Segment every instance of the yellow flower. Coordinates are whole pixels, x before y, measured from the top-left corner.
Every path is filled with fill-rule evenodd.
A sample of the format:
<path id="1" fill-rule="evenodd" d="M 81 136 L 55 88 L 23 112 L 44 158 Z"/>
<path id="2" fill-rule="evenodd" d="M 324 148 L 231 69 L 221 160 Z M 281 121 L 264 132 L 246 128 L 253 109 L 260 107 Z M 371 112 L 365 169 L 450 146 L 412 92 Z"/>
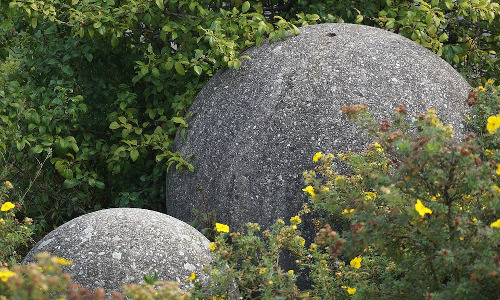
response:
<path id="1" fill-rule="evenodd" d="M 430 114 L 434 114 L 437 112 L 433 109 L 429 109 L 428 112 Z"/>
<path id="2" fill-rule="evenodd" d="M 228 233 L 229 231 L 229 226 L 224 224 L 218 223 L 216 223 L 216 231 L 219 232 L 224 232 Z"/>
<path id="3" fill-rule="evenodd" d="M 487 149 L 485 151 L 487 155 L 491 155 L 495 153 L 491 150 Z"/>
<path id="4" fill-rule="evenodd" d="M 371 192 L 366 192 L 364 193 L 365 195 L 364 199 L 367 200 L 375 199 L 378 196 L 375 193 Z"/>
<path id="5" fill-rule="evenodd" d="M 495 80 L 491 78 L 486 81 L 490 84 L 492 84 L 496 81 Z"/>
<path id="6" fill-rule="evenodd" d="M 296 236 L 296 240 L 297 238 L 299 242 L 302 246 L 303 245 L 305 244 L 305 239 L 299 236 Z"/>
<path id="7" fill-rule="evenodd" d="M 9 181 L 5 181 L 4 185 L 8 188 L 6 189 L 13 189 L 14 188 L 11 182 Z"/>
<path id="8" fill-rule="evenodd" d="M 487 123 L 488 122 L 486 127 L 488 131 L 490 134 L 494 134 L 500 126 L 500 114 L 499 114 L 495 116 L 491 116 L 487 119 Z"/>
<path id="9" fill-rule="evenodd" d="M 345 180 L 345 176 L 344 175 L 340 175 L 336 177 L 335 177 L 334 181 L 335 181 L 336 185 L 338 181 L 342 181 Z"/>
<path id="10" fill-rule="evenodd" d="M 500 175 L 500 164 L 498 164 L 496 172 L 497 175 Z"/>
<path id="11" fill-rule="evenodd" d="M 208 248 L 212 251 L 215 251 L 216 247 L 216 244 L 213 242 L 211 242 Z"/>
<path id="12" fill-rule="evenodd" d="M 15 273 L 9 270 L 4 268 L 5 269 L 0 269 L 0 280 L 4 282 L 6 282 L 7 281 L 9 277 L 11 277 L 15 275 Z"/>
<path id="13" fill-rule="evenodd" d="M 323 190 L 324 191 L 328 191 L 331 190 L 327 187 L 324 187 Z"/>
<path id="14" fill-rule="evenodd" d="M 355 268 L 358 269 L 362 266 L 361 265 L 362 257 L 356 257 L 350 261 L 350 265 Z"/>
<path id="15" fill-rule="evenodd" d="M 289 270 L 288 273 L 293 275 L 294 274 L 294 270 Z"/>
<path id="16" fill-rule="evenodd" d="M 67 260 L 63 258 L 57 257 L 55 258 L 57 263 L 61 265 L 71 265 L 72 263 L 72 261 Z"/>
<path id="17" fill-rule="evenodd" d="M 6 202 L 1 206 L 0 210 L 3 211 L 8 211 L 15 207 L 16 206 L 12 203 L 10 202 Z"/>
<path id="18" fill-rule="evenodd" d="M 495 228 L 500 228 L 500 219 L 497 220 L 490 225 L 490 227 Z"/>
<path id="19" fill-rule="evenodd" d="M 261 275 L 265 273 L 267 269 L 265 268 L 259 268 L 259 274 Z"/>
<path id="20" fill-rule="evenodd" d="M 420 215 L 423 216 L 427 213 L 430 214 L 432 214 L 432 210 L 426 207 L 422 204 L 420 200 L 417 200 L 417 203 L 415 204 L 415 208 Z"/>
<path id="21" fill-rule="evenodd" d="M 322 157 L 322 152 L 317 152 L 313 157 L 313 161 L 316 162 Z"/>
<path id="22" fill-rule="evenodd" d="M 193 273 L 184 281 L 188 282 L 193 281 L 197 278 L 197 274 L 196 273 Z"/>
<path id="23" fill-rule="evenodd" d="M 317 196 L 316 195 L 313 187 L 312 186 L 308 186 L 305 188 L 301 190 L 305 192 L 306 192 L 312 196 L 313 197 Z"/>
<path id="24" fill-rule="evenodd" d="M 462 237 L 458 238 L 462 241 L 464 240 L 464 237 Z"/>
<path id="25" fill-rule="evenodd" d="M 301 223 L 302 221 L 300 217 L 299 216 L 295 216 L 291 218 L 290 221 L 293 224 L 297 225 Z"/>
<path id="26" fill-rule="evenodd" d="M 372 145 L 375 147 L 378 152 L 384 152 L 384 150 L 381 145 L 377 142 Z"/>
<path id="27" fill-rule="evenodd" d="M 6 221 L 2 218 L 0 218 L 0 224 L 4 224 L 5 222 Z"/>
<path id="28" fill-rule="evenodd" d="M 342 213 L 344 216 L 344 214 L 348 214 L 354 212 L 355 209 L 349 209 L 351 210 L 345 209 L 344 209 Z"/>
<path id="29" fill-rule="evenodd" d="M 349 295 L 354 295 L 356 292 L 356 288 L 347 288 L 347 291 Z"/>
<path id="30" fill-rule="evenodd" d="M 269 281 L 268 282 L 269 285 L 273 285 L 274 282 L 271 280 Z"/>
<path id="31" fill-rule="evenodd" d="M 500 188 L 496 185 L 493 186 L 493 187 L 495 191 L 500 193 Z"/>
<path id="32" fill-rule="evenodd" d="M 475 217 L 471 220 L 475 223 L 477 222 L 477 218 Z"/>

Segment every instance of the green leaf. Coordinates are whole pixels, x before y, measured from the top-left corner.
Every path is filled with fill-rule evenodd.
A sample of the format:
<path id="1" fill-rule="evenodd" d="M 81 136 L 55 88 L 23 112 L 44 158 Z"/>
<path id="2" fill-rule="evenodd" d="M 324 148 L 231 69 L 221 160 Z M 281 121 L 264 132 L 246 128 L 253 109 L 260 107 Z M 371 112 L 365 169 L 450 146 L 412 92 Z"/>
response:
<path id="1" fill-rule="evenodd" d="M 194 70 L 197 75 L 201 75 L 202 71 L 202 68 L 199 66 L 195 65 L 193 68 Z"/>
<path id="2" fill-rule="evenodd" d="M 173 65 L 172 61 L 168 61 L 164 64 L 164 68 L 168 71 L 172 70 L 173 66 Z"/>
<path id="3" fill-rule="evenodd" d="M 162 10 L 164 9 L 164 5 L 163 0 L 155 0 L 157 6 Z"/>
<path id="4" fill-rule="evenodd" d="M 452 1 L 445 1 L 445 3 L 446 7 L 450 10 L 452 10 L 454 6 L 454 2 Z"/>
<path id="5" fill-rule="evenodd" d="M 78 4 L 79 0 L 72 0 L 72 5 L 74 5 Z"/>
<path id="6" fill-rule="evenodd" d="M 33 153 L 37 154 L 42 152 L 43 151 L 43 147 L 40 145 L 36 145 L 36 146 L 30 149 L 32 153 Z"/>
<path id="7" fill-rule="evenodd" d="M 286 37 L 286 30 L 284 28 L 280 28 L 278 32 L 279 37 L 284 40 Z"/>
<path id="8" fill-rule="evenodd" d="M 70 76 L 74 75 L 73 74 L 73 71 L 70 66 L 66 65 L 63 65 L 61 68 L 62 71 L 66 74 Z"/>
<path id="9" fill-rule="evenodd" d="M 120 128 L 120 125 L 115 121 L 113 121 L 109 126 L 109 128 L 113 130 L 116 129 Z"/>
<path id="10" fill-rule="evenodd" d="M 242 5 L 242 12 L 245 13 L 249 10 L 250 7 L 250 3 L 247 1 L 245 1 Z"/>
<path id="11" fill-rule="evenodd" d="M 137 159 L 139 155 L 139 151 L 136 149 L 134 149 L 130 151 L 130 156 L 131 160 L 135 162 Z"/>
<path id="12" fill-rule="evenodd" d="M 185 75 L 185 70 L 181 63 L 182 62 L 177 61 L 174 65 L 175 69 L 177 72 L 177 73 L 181 75 Z"/>
<path id="13" fill-rule="evenodd" d="M 439 37 L 439 42 L 443 42 L 448 40 L 448 35 L 446 33 L 442 33 Z"/>
<path id="14" fill-rule="evenodd" d="M 111 44 L 114 49 L 118 44 L 118 39 L 115 33 L 114 32 L 111 38 Z"/>
<path id="15" fill-rule="evenodd" d="M 36 28 L 37 27 L 37 23 L 38 19 L 36 18 L 32 18 L 30 22 L 31 26 L 34 28 Z"/>
<path id="16" fill-rule="evenodd" d="M 185 120 L 183 118 L 179 117 L 172 117 L 171 121 L 175 123 L 182 124 L 180 125 L 187 126 L 187 124 Z"/>
<path id="17" fill-rule="evenodd" d="M 155 67 L 151 70 L 151 72 L 153 76 L 153 77 L 158 78 L 159 78 L 160 74 L 159 70 Z"/>
<path id="18" fill-rule="evenodd" d="M 359 14 L 356 16 L 355 23 L 359 24 L 360 22 L 361 24 L 364 18 L 363 15 Z"/>
<path id="19" fill-rule="evenodd" d="M 235 70 L 238 70 L 241 66 L 241 62 L 240 60 L 236 60 L 233 62 L 233 66 Z"/>

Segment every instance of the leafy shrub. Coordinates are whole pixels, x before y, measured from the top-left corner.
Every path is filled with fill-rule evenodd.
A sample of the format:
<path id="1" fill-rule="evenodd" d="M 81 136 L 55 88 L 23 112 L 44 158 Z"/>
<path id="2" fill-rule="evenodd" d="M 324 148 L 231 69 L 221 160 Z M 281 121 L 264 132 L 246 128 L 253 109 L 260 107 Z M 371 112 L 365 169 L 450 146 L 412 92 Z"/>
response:
<path id="1" fill-rule="evenodd" d="M 165 211 L 164 172 L 171 166 L 192 171 L 192 166 L 178 153 L 172 151 L 173 139 L 177 129 L 185 130 L 188 125 L 183 118 L 195 95 L 213 74 L 223 67 L 239 68 L 241 64 L 239 52 L 266 39 L 273 41 L 285 37 L 286 30 L 298 31 L 295 26 L 280 18 L 269 21 L 264 17 L 262 8 L 257 4 L 250 6 L 249 2 L 179 1 L 69 1 L 13 1 L 0 3 L 0 111 L 2 121 L 0 136 L 3 155 L 13 155 L 14 172 L 20 186 L 27 186 L 35 162 L 52 152 L 51 166 L 44 171 L 37 183 L 37 193 L 28 193 L 25 204 L 26 212 L 38 221 L 46 231 L 68 220 L 99 208 L 131 206 Z"/>
<path id="2" fill-rule="evenodd" d="M 198 284 L 193 294 L 200 297 L 228 295 L 233 284 L 237 284 L 244 299 L 263 298 L 295 299 L 300 298 L 333 299 L 355 298 L 360 299 L 417 299 L 426 297 L 432 299 L 494 299 L 499 293 L 500 257 L 498 253 L 500 242 L 500 87 L 495 87 L 491 79 L 487 86 L 472 92 L 468 103 L 475 96 L 475 114 L 485 111 L 491 112 L 488 116 L 479 115 L 471 121 L 480 130 L 480 135 L 471 134 L 461 142 L 454 141 L 452 128 L 441 123 L 432 108 L 412 123 L 405 121 L 406 111 L 401 105 L 396 111 L 392 120 L 374 121 L 364 104 L 341 108 L 347 115 L 374 136 L 376 142 L 363 153 L 316 154 L 313 159 L 321 163 L 315 170 L 306 172 L 304 192 L 310 195 L 310 203 L 302 213 L 310 210 L 322 216 L 314 222 L 319 230 L 313 243 L 307 246 L 297 229 L 301 221 L 299 216 L 292 218 L 288 226 L 280 219 L 271 229 L 259 234 L 258 224 L 247 224 L 248 232 L 219 235 L 210 247 L 218 257 L 211 269 L 213 282 L 207 285 Z M 279 266 L 280 259 L 286 251 L 296 256 L 297 270 L 288 272 Z M 311 289 L 300 290 L 295 283 L 298 276 L 309 277 L 312 282 Z M 341 162 L 349 167 L 341 174 L 335 167 Z M 340 227 L 339 232 L 332 230 L 332 226 Z"/>

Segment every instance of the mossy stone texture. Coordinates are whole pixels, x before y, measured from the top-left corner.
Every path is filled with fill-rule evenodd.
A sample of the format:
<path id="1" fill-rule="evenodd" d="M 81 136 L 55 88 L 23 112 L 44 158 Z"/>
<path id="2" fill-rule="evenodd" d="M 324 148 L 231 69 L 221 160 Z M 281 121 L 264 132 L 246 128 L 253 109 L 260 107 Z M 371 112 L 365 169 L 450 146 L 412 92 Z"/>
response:
<path id="1" fill-rule="evenodd" d="M 191 226 L 177 219 L 164 214 L 148 210 L 133 208 L 115 208 L 102 210 L 84 215 L 67 222 L 51 232 L 38 242 L 25 258 L 23 263 L 35 262 L 34 254 L 46 251 L 53 255 L 72 261 L 72 265 L 63 267 L 63 271 L 71 274 L 74 281 L 92 290 L 102 286 L 108 294 L 113 290 L 120 291 L 122 285 L 143 282 L 143 275 L 152 275 L 157 271 L 160 281 L 176 281 L 181 283 L 181 288 L 186 288 L 189 284 L 184 281 L 194 272 L 205 278 L 202 268 L 211 262 L 212 256 L 208 247 L 210 242 L 204 236 Z"/>
<path id="2" fill-rule="evenodd" d="M 371 140 L 341 113 L 340 106 L 366 103 L 377 119 L 382 120 L 390 117 L 399 104 L 403 104 L 413 117 L 433 108 L 444 122 L 452 125 L 458 136 L 465 136 L 463 121 L 468 109 L 464 102 L 470 88 L 469 84 L 446 62 L 415 42 L 388 31 L 360 25 L 338 23 L 303 27 L 300 34 L 274 43 L 247 50 L 244 54 L 250 56 L 252 60 L 245 60 L 239 70 L 229 69 L 214 76 L 198 95 L 190 109 L 189 125 L 183 139 L 179 133 L 175 141 L 175 150 L 184 155 L 194 154 L 189 159 L 195 169 L 194 173 L 187 171 L 180 173 L 172 169 L 167 175 L 167 213 L 184 221 L 192 221 L 192 210 L 215 211 L 219 222 L 228 224 L 236 231 L 247 222 L 258 222 L 264 229 L 280 218 L 287 219 L 296 214 L 308 197 L 301 191 L 304 187 L 302 173 L 315 167 L 311 157 L 317 152 L 343 152 L 350 148 L 357 152 L 367 147 Z"/>

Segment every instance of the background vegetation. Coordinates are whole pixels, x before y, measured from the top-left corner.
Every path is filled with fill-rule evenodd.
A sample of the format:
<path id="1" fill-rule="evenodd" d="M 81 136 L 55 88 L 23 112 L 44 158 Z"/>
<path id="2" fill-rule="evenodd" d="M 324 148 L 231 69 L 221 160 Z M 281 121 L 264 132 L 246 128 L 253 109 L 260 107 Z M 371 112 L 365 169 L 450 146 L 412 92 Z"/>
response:
<path id="1" fill-rule="evenodd" d="M 272 42 L 285 37 L 287 29 L 297 34 L 301 26 L 325 22 L 344 22 L 357 23 L 389 30 L 409 38 L 429 49 L 450 63 L 477 89 L 468 101 L 480 110 L 470 119 L 482 139 L 487 118 L 498 113 L 498 92 L 490 80 L 498 79 L 500 42 L 500 4 L 490 0 L 375 1 L 285 0 L 252 1 L 106 0 L 38 1 L 0 1 L 0 182 L 5 183 L 1 188 L 1 204 L 12 203 L 16 206 L 3 212 L 1 226 L 7 244 L 0 249 L 1 259 L 11 264 L 20 259 L 30 242 L 30 235 L 36 240 L 55 227 L 75 217 L 98 209 L 112 207 L 139 207 L 165 212 L 164 174 L 167 169 L 193 171 L 188 159 L 171 150 L 175 134 L 188 128 L 184 117 L 195 96 L 211 76 L 223 68 L 239 68 L 244 57 L 241 53 L 249 47 L 259 45 L 267 39 Z M 474 151 L 482 147 L 496 153 L 492 140 L 481 139 Z M 288 279 L 279 279 L 284 290 L 293 289 L 293 274 L 287 273 Z M 332 233 L 324 243 L 329 247 L 341 239 L 337 233 Z M 498 157 L 478 154 L 479 158 L 492 164 L 498 163 Z M 318 277 L 326 269 L 309 265 Z M 333 208 L 321 208 L 330 214 L 337 216 Z M 488 215 L 482 222 L 487 225 L 494 216 Z M 479 100 L 482 92 L 493 100 Z M 275 234 L 281 233 L 280 224 Z M 259 266 L 268 270 L 271 266 Z"/>

